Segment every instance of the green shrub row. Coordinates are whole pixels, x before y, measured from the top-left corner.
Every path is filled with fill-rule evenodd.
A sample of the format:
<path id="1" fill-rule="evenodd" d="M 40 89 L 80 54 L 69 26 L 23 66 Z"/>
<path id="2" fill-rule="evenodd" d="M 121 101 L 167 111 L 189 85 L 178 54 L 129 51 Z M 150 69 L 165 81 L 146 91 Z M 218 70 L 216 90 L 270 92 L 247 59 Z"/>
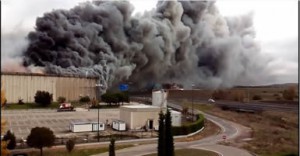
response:
<path id="1" fill-rule="evenodd" d="M 197 120 L 195 122 L 188 124 L 183 125 L 178 127 L 174 127 L 172 128 L 173 130 L 173 134 L 174 136 L 179 135 L 186 135 L 197 131 L 201 129 L 204 125 L 204 116 L 202 114 L 198 114 L 200 115 L 197 115 Z"/>

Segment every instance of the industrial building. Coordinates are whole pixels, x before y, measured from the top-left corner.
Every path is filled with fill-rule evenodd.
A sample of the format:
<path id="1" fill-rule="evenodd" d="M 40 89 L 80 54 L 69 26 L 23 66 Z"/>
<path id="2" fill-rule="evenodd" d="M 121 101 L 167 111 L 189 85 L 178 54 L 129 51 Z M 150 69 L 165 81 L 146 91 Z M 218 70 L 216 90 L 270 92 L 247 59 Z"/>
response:
<path id="1" fill-rule="evenodd" d="M 34 97 L 37 91 L 39 90 L 43 91 L 47 91 L 53 95 L 53 101 L 56 101 L 59 96 L 67 97 L 65 98 L 69 101 L 79 100 L 80 96 L 88 96 L 92 98 L 99 94 L 97 92 L 98 90 L 96 85 L 99 79 L 93 77 L 81 77 L 69 76 L 47 75 L 43 74 L 21 73 L 1 73 L 1 77 L 3 88 L 6 94 L 7 103 L 17 103 L 19 99 L 23 99 L 23 102 L 34 102 Z"/>
<path id="2" fill-rule="evenodd" d="M 158 127 L 158 122 L 159 114 L 161 110 L 161 108 L 156 106 L 146 105 L 127 105 L 129 106 L 124 106 L 120 107 L 120 119 L 124 121 L 126 124 L 127 129 L 140 129 L 145 126 L 145 128 L 149 129 L 153 129 L 156 127 Z"/>

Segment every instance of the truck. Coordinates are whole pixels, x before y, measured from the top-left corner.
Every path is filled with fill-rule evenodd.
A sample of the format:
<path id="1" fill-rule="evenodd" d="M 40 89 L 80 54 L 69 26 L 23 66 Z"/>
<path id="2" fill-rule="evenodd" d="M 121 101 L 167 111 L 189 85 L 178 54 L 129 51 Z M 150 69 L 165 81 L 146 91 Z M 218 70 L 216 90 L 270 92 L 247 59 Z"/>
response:
<path id="1" fill-rule="evenodd" d="M 60 104 L 59 108 L 57 109 L 58 113 L 60 111 L 75 111 L 75 110 L 71 103 L 63 103 L 61 104 Z"/>

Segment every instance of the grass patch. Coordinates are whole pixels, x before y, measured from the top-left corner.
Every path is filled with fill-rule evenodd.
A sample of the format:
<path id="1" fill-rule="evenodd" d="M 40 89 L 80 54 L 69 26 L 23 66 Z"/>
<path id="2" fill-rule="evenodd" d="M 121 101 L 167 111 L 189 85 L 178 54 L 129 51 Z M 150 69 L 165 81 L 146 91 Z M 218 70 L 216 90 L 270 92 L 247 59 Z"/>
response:
<path id="1" fill-rule="evenodd" d="M 7 110 L 12 110 L 27 109 L 41 109 L 45 108 L 50 109 L 57 109 L 59 106 L 60 105 L 56 102 L 54 102 L 49 105 L 45 107 L 39 105 L 35 103 L 30 103 L 18 104 L 14 103 L 10 104 L 7 104 L 5 108 Z"/>
<path id="2" fill-rule="evenodd" d="M 14 110 L 31 109 L 58 109 L 60 105 L 58 102 L 53 102 L 49 105 L 44 107 L 45 106 L 41 106 L 35 103 L 26 103 L 22 104 L 14 103 L 7 104 L 5 108 L 7 110 Z M 78 102 L 71 102 L 71 104 L 75 107 L 81 106 L 85 104 Z"/>
<path id="3" fill-rule="evenodd" d="M 178 156 L 220 156 L 217 153 L 209 151 L 197 149 L 178 149 L 180 150 L 175 150 L 175 155 Z M 157 156 L 157 153 L 152 154 L 144 155 L 145 156 Z"/>
<path id="4" fill-rule="evenodd" d="M 108 152 L 108 147 L 95 148 L 85 149 L 76 149 L 76 145 L 75 144 L 75 149 L 70 153 L 68 153 L 66 149 L 48 149 L 44 150 L 43 155 L 44 156 L 78 156 L 88 156 L 96 154 Z M 32 156 L 40 156 L 40 152 L 38 149 L 35 151 L 28 152 L 29 155 Z M 116 150 L 122 149 L 134 146 L 132 145 L 119 145 L 121 146 L 116 146 Z"/>

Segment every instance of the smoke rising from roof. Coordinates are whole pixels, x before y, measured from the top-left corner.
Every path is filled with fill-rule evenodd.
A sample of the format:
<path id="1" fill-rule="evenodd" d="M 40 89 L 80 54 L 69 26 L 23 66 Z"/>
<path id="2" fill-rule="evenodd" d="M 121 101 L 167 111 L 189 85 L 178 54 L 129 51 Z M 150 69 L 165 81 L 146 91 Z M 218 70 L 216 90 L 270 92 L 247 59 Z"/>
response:
<path id="1" fill-rule="evenodd" d="M 130 81 L 141 88 L 151 82 L 174 82 L 188 85 L 192 83 L 212 88 L 225 87 L 230 87 L 234 85 L 249 84 L 268 79 L 268 72 L 265 67 L 270 60 L 260 53 L 260 48 L 255 41 L 255 32 L 253 26 L 251 13 L 243 16 L 226 18 L 220 15 L 213 1 L 158 1 L 156 9 L 137 16 L 132 16 L 133 7 L 128 1 L 95 1 L 80 4 L 69 10 L 56 10 L 46 13 L 41 17 L 37 18 L 35 31 L 29 33 L 27 37 L 29 44 L 24 54 L 24 66 L 34 66 L 43 67 L 46 73 L 58 74 L 79 75 L 85 76 L 87 72 L 91 76 L 99 76 L 105 89 L 118 84 L 123 81 Z"/>

